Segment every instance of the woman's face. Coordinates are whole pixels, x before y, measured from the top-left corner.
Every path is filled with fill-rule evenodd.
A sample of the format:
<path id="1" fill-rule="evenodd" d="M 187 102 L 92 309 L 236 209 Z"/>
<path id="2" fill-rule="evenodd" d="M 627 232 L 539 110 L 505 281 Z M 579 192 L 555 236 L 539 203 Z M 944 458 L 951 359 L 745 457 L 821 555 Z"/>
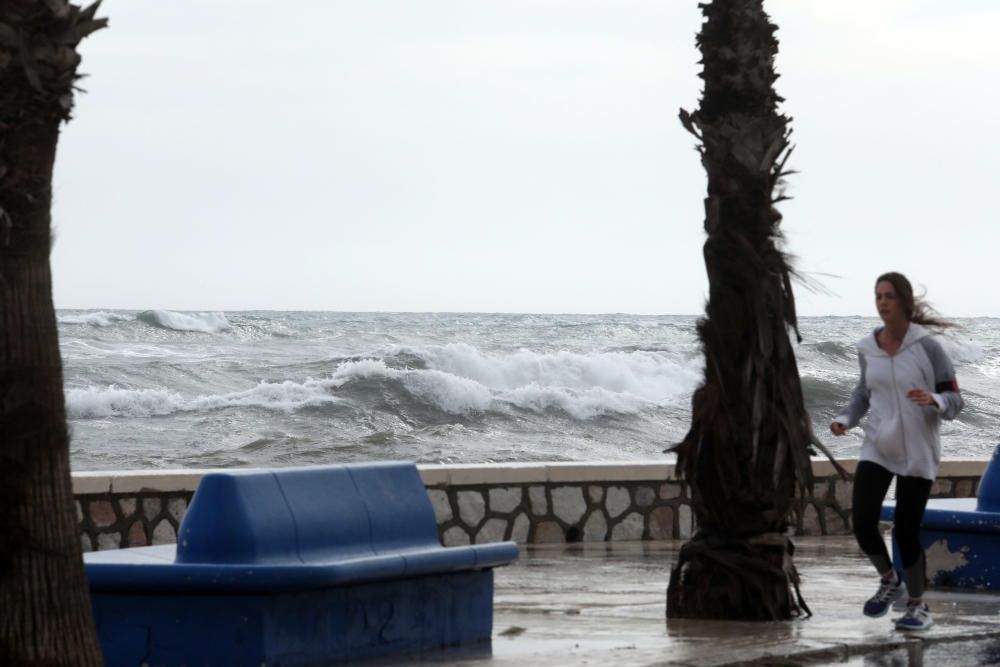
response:
<path id="1" fill-rule="evenodd" d="M 893 323 L 906 322 L 906 317 L 905 310 L 902 303 L 898 298 L 895 289 L 891 283 L 887 281 L 877 283 L 875 292 L 876 298 L 876 307 L 880 317 L 884 323 L 888 324 Z"/>

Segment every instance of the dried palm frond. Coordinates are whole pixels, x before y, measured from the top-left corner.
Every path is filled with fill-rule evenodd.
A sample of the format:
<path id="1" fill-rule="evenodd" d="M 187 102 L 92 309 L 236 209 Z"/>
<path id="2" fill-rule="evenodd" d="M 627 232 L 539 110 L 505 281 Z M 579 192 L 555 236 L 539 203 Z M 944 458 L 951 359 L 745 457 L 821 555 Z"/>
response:
<path id="1" fill-rule="evenodd" d="M 30 101 L 19 99 L 16 111 L 20 114 L 29 113 L 58 114 L 61 119 L 68 119 L 72 108 L 75 83 L 81 76 L 76 72 L 81 59 L 75 48 L 85 36 L 107 25 L 107 19 L 95 17 L 100 0 L 83 9 L 64 0 L 5 0 L 0 6 L 0 110 L 13 111 L 9 103 L 25 89 L 20 80 L 26 81 L 28 90 L 32 93 Z"/>

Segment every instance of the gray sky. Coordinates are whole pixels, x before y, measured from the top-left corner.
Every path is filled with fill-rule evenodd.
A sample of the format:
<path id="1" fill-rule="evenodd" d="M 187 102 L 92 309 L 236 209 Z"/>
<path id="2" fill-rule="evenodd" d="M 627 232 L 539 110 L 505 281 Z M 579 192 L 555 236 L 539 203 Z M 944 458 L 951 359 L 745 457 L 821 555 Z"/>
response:
<path id="1" fill-rule="evenodd" d="M 695 109 L 700 90 L 694 37 L 702 19 L 695 0 L 300 0 L 280 5 L 252 0 L 106 0 L 101 10 L 112 24 L 82 44 L 85 95 L 78 95 L 75 118 L 62 132 L 56 169 L 54 274 L 56 307 L 211 310 L 266 309 L 700 313 L 707 288 L 701 255 L 704 176 L 690 138 L 676 120 L 678 107 Z M 1000 4 L 992 0 L 773 0 L 765 4 L 779 28 L 778 85 L 794 127 L 795 155 L 783 230 L 800 269 L 817 275 L 833 294 L 797 293 L 802 314 L 872 314 L 872 280 L 883 270 L 903 270 L 947 316 L 1000 315 L 1000 281 L 995 277 L 1000 131 L 998 80 Z"/>

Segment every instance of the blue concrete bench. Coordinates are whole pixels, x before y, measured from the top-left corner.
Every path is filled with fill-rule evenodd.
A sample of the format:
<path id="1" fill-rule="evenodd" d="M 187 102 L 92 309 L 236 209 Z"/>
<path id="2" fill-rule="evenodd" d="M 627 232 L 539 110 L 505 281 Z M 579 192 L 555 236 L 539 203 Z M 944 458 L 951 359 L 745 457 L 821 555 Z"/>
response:
<path id="1" fill-rule="evenodd" d="M 179 528 L 178 544 L 87 553 L 84 558 L 106 665 L 300 665 L 327 664 L 401 651 L 414 652 L 489 639 L 492 631 L 492 568 L 517 559 L 517 546 L 511 542 L 446 548 L 440 545 L 433 510 L 415 465 L 408 463 L 364 464 L 206 474 Z"/>
<path id="2" fill-rule="evenodd" d="M 927 573 L 935 585 L 1000 591 L 1000 446 L 998 446 L 980 480 L 977 498 L 929 500 L 921 526 L 921 541 L 927 557 Z M 882 507 L 881 520 L 893 521 L 896 503 L 887 501 Z M 894 562 L 900 563 L 898 547 L 893 539 Z"/>

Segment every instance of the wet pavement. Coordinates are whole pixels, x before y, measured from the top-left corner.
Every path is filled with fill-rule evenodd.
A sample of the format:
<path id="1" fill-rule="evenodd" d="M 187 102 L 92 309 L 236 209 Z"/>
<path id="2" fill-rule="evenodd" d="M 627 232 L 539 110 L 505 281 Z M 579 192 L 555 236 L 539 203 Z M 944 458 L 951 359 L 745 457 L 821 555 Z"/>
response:
<path id="1" fill-rule="evenodd" d="M 935 642 L 912 641 L 905 647 L 890 651 L 873 653 L 848 659 L 844 661 L 818 663 L 822 665 L 835 665 L 839 667 L 923 667 L 967 667 L 981 665 L 1000 665 L 1000 637 L 975 641 Z"/>
<path id="2" fill-rule="evenodd" d="M 937 624 L 917 637 L 896 631 L 891 622 L 901 611 L 873 620 L 861 615 L 861 605 L 877 588 L 877 578 L 851 538 L 797 538 L 796 564 L 802 578 L 802 592 L 814 615 L 810 618 L 780 623 L 665 620 L 665 594 L 670 568 L 681 542 L 583 544 L 554 547 L 537 546 L 522 548 L 522 557 L 516 564 L 496 570 L 493 651 L 453 652 L 379 664 L 407 664 L 522 667 L 556 665 L 683 665 L 701 667 L 742 664 L 775 665 L 931 665 L 941 667 L 1000 664 L 1000 593 L 931 590 L 926 596 Z"/>

